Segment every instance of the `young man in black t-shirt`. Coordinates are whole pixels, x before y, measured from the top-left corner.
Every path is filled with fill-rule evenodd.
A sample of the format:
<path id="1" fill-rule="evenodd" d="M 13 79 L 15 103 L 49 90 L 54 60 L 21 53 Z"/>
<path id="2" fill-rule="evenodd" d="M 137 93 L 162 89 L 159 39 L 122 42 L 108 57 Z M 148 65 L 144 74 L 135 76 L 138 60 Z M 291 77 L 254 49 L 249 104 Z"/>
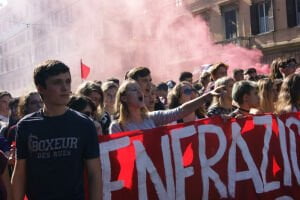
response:
<path id="1" fill-rule="evenodd" d="M 39 111 L 26 116 L 17 125 L 16 143 L 17 151 L 17 158 L 12 178 L 13 192 L 15 200 L 23 200 L 25 193 L 29 200 L 44 200 L 51 199 L 64 200 L 68 199 L 77 200 L 84 200 L 83 172 L 86 167 L 87 173 L 89 189 L 89 198 L 95 200 L 101 199 L 101 176 L 99 154 L 99 149 L 96 130 L 92 121 L 83 115 L 66 107 L 71 93 L 71 78 L 69 68 L 60 61 L 50 60 L 39 65 L 34 72 L 34 79 L 36 87 L 42 98 L 45 106 Z"/>

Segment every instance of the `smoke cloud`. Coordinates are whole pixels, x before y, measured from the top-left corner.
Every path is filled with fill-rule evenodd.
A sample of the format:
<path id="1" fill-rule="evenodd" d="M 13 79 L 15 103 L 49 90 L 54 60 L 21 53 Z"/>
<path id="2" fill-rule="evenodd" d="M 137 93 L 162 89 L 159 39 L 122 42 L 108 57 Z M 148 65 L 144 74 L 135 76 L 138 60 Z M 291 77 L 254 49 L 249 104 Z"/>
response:
<path id="1" fill-rule="evenodd" d="M 211 37 L 209 29 L 205 21 L 199 17 L 195 17 L 182 6 L 176 7 L 175 0 L 137 0 L 123 1 L 91 0 L 87 1 L 81 0 L 59 0 L 53 1 L 41 0 L 37 1 L 29 0 L 24 0 L 13 6 L 14 20 L 23 23 L 19 26 L 26 26 L 32 31 L 32 39 L 26 42 L 32 43 L 30 51 L 32 55 L 30 62 L 34 65 L 46 59 L 58 59 L 63 61 L 71 67 L 73 78 L 76 84 L 80 83 L 80 58 L 87 65 L 91 67 L 91 73 L 87 79 L 94 80 L 104 80 L 111 77 L 116 77 L 122 80 L 126 72 L 131 68 L 137 66 L 146 66 L 150 68 L 155 82 L 172 79 L 176 81 L 181 71 L 194 71 L 196 67 L 206 64 L 224 62 L 230 66 L 229 71 L 235 68 L 243 68 L 254 67 L 260 72 L 268 72 L 268 66 L 263 66 L 260 62 L 262 54 L 259 50 L 250 50 L 231 44 L 225 45 L 215 44 Z"/>

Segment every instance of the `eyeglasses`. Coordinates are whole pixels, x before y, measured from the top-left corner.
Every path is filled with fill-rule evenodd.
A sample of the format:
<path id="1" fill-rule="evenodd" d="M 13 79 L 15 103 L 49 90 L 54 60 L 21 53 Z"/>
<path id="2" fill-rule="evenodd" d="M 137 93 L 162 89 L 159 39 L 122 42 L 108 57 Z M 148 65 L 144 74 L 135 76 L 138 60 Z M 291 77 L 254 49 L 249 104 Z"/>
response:
<path id="1" fill-rule="evenodd" d="M 191 88 L 185 88 L 183 91 L 184 94 L 187 95 L 191 95 L 193 91 Z"/>

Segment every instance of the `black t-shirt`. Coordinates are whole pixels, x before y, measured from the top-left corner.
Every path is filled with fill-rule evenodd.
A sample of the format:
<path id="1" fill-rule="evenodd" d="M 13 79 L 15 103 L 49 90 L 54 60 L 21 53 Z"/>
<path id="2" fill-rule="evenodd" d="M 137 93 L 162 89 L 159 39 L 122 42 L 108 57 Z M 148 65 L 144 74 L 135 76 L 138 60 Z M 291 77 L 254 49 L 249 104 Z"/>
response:
<path id="1" fill-rule="evenodd" d="M 69 109 L 61 116 L 50 117 L 44 116 L 41 111 L 36 112 L 25 117 L 18 123 L 16 137 L 17 159 L 26 159 L 26 174 L 27 182 L 26 193 L 29 200 L 61 200 L 71 199 L 78 200 L 84 200 L 83 177 L 84 160 L 91 159 L 99 157 L 99 148 L 96 129 L 93 122 L 83 115 L 73 110 Z"/>

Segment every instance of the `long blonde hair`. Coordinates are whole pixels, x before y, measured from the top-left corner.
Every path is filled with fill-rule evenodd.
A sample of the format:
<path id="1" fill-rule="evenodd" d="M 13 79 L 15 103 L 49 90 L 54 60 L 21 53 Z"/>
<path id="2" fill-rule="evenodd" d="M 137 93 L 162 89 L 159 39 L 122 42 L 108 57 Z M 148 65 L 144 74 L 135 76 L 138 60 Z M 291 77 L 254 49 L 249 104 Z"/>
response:
<path id="1" fill-rule="evenodd" d="M 126 103 L 127 102 L 122 101 L 122 96 L 126 95 L 126 92 L 128 88 L 131 84 L 138 84 L 136 81 L 132 80 L 125 80 L 120 86 L 118 90 L 116 95 L 115 110 L 115 116 L 119 123 L 125 123 L 128 119 L 129 115 L 129 111 L 128 106 Z M 147 114 L 148 111 L 146 107 L 142 107 L 144 108 L 141 108 L 142 118 L 146 118 Z"/>
<path id="2" fill-rule="evenodd" d="M 274 100 L 275 100 L 273 92 L 273 82 L 271 79 L 267 78 L 266 78 L 258 81 L 258 93 L 260 100 L 260 110 L 264 113 L 274 112 Z"/>
<path id="3" fill-rule="evenodd" d="M 300 105 L 297 105 L 300 97 L 300 74 L 292 74 L 285 78 L 282 84 L 278 100 L 275 105 L 275 107 L 276 113 L 280 114 L 282 113 L 291 112 L 294 106 L 298 106 Z"/>

